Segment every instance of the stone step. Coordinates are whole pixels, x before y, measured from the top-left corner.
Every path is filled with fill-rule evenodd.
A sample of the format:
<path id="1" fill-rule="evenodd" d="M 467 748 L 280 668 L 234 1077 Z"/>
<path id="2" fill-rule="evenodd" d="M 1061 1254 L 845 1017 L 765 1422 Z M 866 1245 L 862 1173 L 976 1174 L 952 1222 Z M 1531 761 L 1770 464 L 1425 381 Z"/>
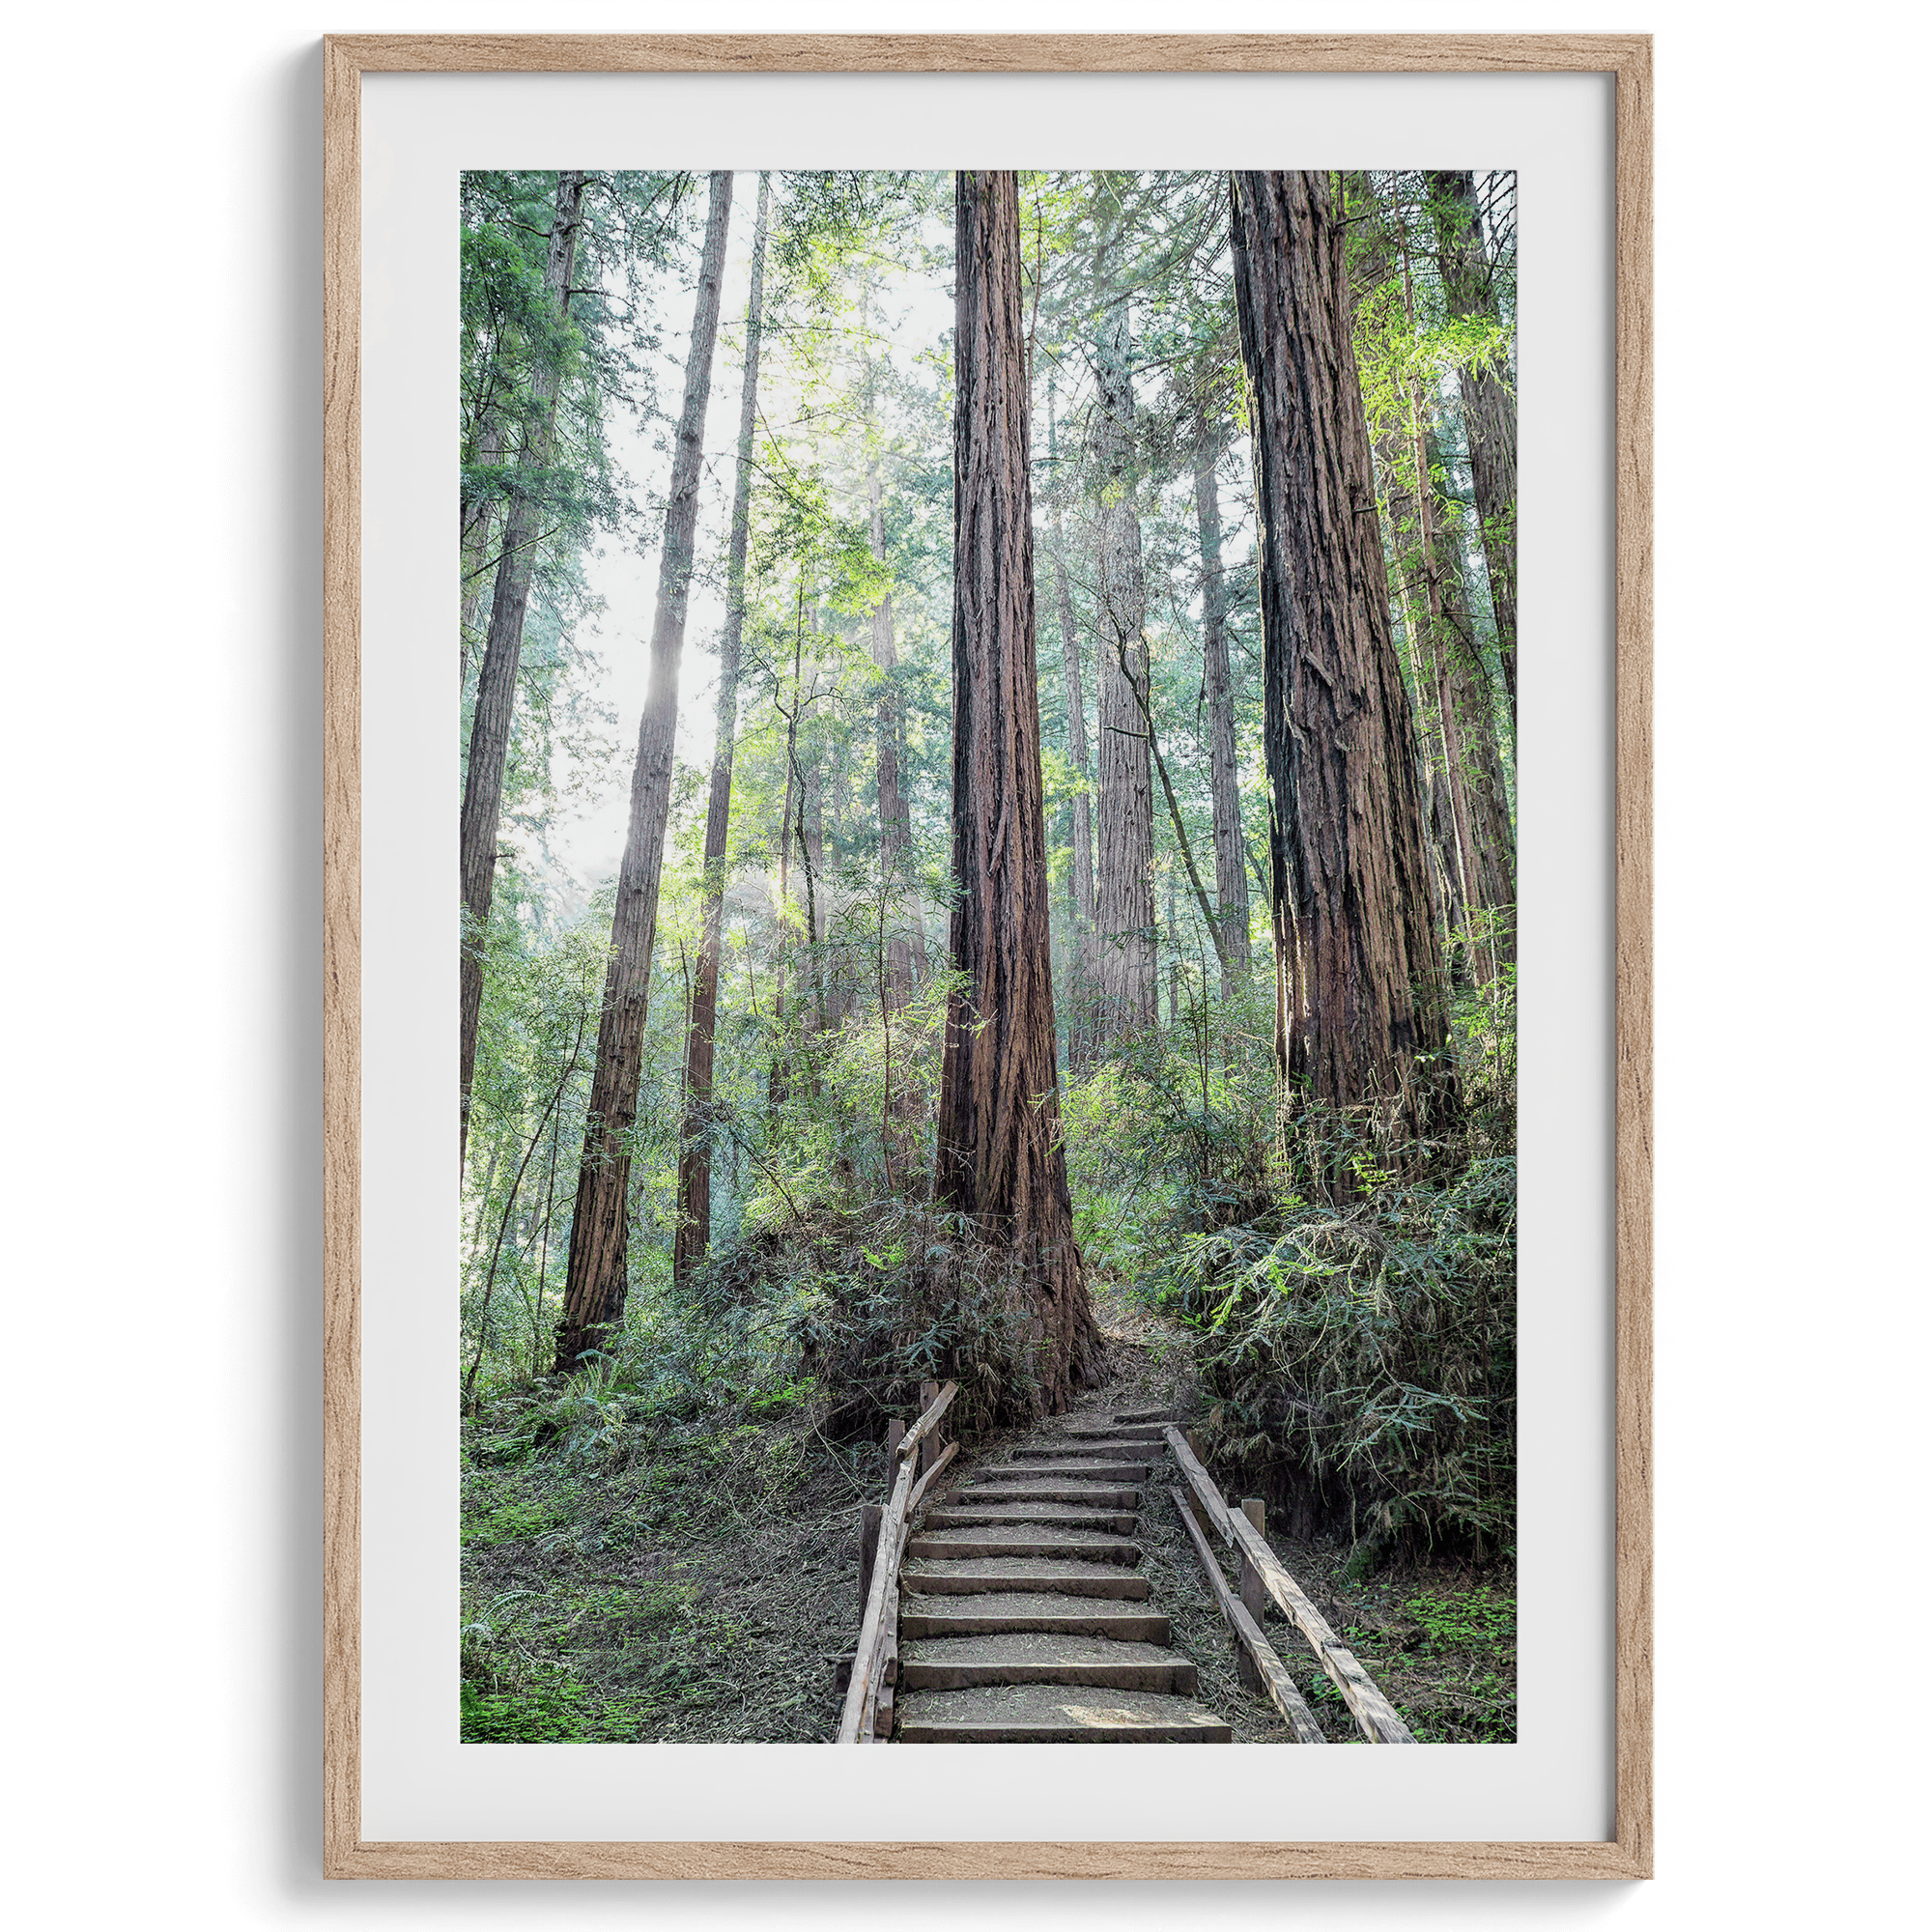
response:
<path id="1" fill-rule="evenodd" d="M 1065 1478 L 1134 1483 L 1143 1481 L 1151 1473 L 1152 1465 L 1150 1461 L 1121 1462 L 1091 1459 L 980 1464 L 969 1480 L 973 1483 L 991 1480 L 1040 1480 Z"/>
<path id="2" fill-rule="evenodd" d="M 1190 1698 L 1141 1691 L 1112 1690 L 1087 1697 L 1053 1686 L 988 1686 L 943 1691 L 900 1691 L 895 1713 L 895 1739 L 908 1744 L 980 1743 L 1232 1743 L 1232 1728 L 1222 1719 Z"/>
<path id="3" fill-rule="evenodd" d="M 1000 1556 L 961 1562 L 910 1557 L 901 1572 L 902 1589 L 928 1596 L 974 1595 L 995 1592 L 1053 1593 L 1069 1597 L 1144 1603 L 1151 1593 L 1148 1578 L 1114 1564 L 1073 1561 L 1033 1556 Z"/>
<path id="4" fill-rule="evenodd" d="M 1094 1444 L 1072 1441 L 1064 1437 L 1056 1440 L 1016 1445 L 1010 1452 L 1014 1463 L 1076 1461 L 1113 1463 L 1133 1462 L 1148 1464 L 1166 1444 L 1151 1444 L 1145 1441 Z"/>
<path id="5" fill-rule="evenodd" d="M 1141 1561 L 1142 1551 L 1135 1542 L 1082 1529 L 1037 1524 L 981 1526 L 975 1530 L 937 1535 L 916 1531 L 908 1544 L 909 1557 L 944 1561 L 975 1561 L 989 1558 L 1045 1558 L 1100 1564 L 1135 1566 Z"/>
<path id="6" fill-rule="evenodd" d="M 923 1521 L 930 1528 L 956 1528 L 989 1525 L 1028 1525 L 1110 1530 L 1125 1536 L 1137 1528 L 1138 1511 L 1134 1508 L 1121 1510 L 1044 1502 L 1022 1502 L 975 1504 L 950 1498 L 943 1504 L 926 1511 Z"/>
<path id="7" fill-rule="evenodd" d="M 1025 1633 L 1094 1636 L 1166 1647 L 1171 1639 L 1170 1618 L 1137 1605 L 1110 1599 L 1041 1592 L 1004 1591 L 970 1596 L 911 1594 L 919 1579 L 901 1575 L 900 1640 Z"/>
<path id="8" fill-rule="evenodd" d="M 977 1685 L 1050 1684 L 1072 1685 L 1100 1690 L 1139 1690 L 1192 1696 L 1199 1686 L 1196 1664 L 1169 1650 L 1149 1643 L 1036 1633 L 1009 1633 L 980 1636 L 923 1638 L 899 1644 L 897 1683 L 902 1690 L 961 1689 Z"/>
<path id="9" fill-rule="evenodd" d="M 1140 1408 L 1114 1412 L 1111 1421 L 1117 1425 L 1157 1425 L 1176 1422 L 1177 1418 L 1173 1409 L 1155 1408 Z"/>
<path id="10" fill-rule="evenodd" d="M 1068 1480 L 1033 1482 L 1018 1478 L 997 1481 L 980 1477 L 963 1486 L 950 1498 L 954 1502 L 1026 1501 L 1056 1502 L 1120 1509 L 1137 1509 L 1142 1497 L 1137 1486 L 1098 1485 Z"/>

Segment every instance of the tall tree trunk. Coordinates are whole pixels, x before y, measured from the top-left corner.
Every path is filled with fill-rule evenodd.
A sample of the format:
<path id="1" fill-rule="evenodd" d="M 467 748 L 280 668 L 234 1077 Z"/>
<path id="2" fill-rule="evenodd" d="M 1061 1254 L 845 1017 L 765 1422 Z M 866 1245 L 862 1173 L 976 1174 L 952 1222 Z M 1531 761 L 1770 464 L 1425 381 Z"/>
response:
<path id="1" fill-rule="evenodd" d="M 1385 547 L 1407 659 L 1407 679 L 1418 744 L 1418 776 L 1436 905 L 1447 935 L 1462 931 L 1467 923 L 1468 902 L 1463 881 L 1467 866 L 1451 799 L 1449 769 L 1435 690 L 1413 498 L 1401 459 L 1402 436 L 1395 434 L 1376 440 L 1377 471 L 1382 482 Z M 1453 967 L 1457 955 L 1453 950 L 1448 955 Z"/>
<path id="2" fill-rule="evenodd" d="M 939 1104 L 935 1196 L 1010 1245 L 1029 1281 L 1041 1332 L 1037 1373 L 1049 1412 L 1059 1412 L 1100 1370 L 1101 1343 L 1081 1274 L 1061 1137 L 1036 654 L 1027 380 L 1022 325 L 1017 185 L 1013 172 L 961 171 L 956 175 L 953 680 L 954 684 L 952 964 L 966 979 L 949 1002 Z"/>
<path id="3" fill-rule="evenodd" d="M 791 708 L 786 712 L 785 786 L 781 810 L 775 911 L 777 938 L 774 967 L 774 1016 L 777 1043 L 768 1079 L 768 1105 L 775 1110 L 789 1098 L 791 1066 L 786 1015 L 786 998 L 792 944 L 789 908 L 790 860 L 795 801 L 796 751 L 801 709 L 804 617 L 804 581 L 798 582 Z"/>
<path id="4" fill-rule="evenodd" d="M 681 658 L 696 526 L 703 442 L 731 201 L 732 174 L 724 170 L 711 176 L 711 194 L 671 476 L 652 639 L 650 684 L 642 714 L 631 792 L 627 841 L 621 864 L 583 1151 L 573 1221 L 564 1305 L 556 1338 L 556 1370 L 567 1374 L 621 1317 L 625 1293 L 631 1130 L 636 1115 L 674 751 Z"/>
<path id="5" fill-rule="evenodd" d="M 1431 467 L 1431 518 L 1444 623 L 1441 640 L 1445 683 L 1454 707 L 1462 756 L 1461 773 L 1473 840 L 1474 873 L 1471 884 L 1477 903 L 1506 916 L 1495 922 L 1492 942 L 1503 960 L 1514 960 L 1515 838 L 1496 711 L 1494 683 L 1481 657 L 1461 542 L 1454 528 L 1451 503 L 1439 485 L 1444 470 L 1434 432 L 1426 437 L 1425 451 Z"/>
<path id="6" fill-rule="evenodd" d="M 1485 942 L 1470 949 L 1467 964 L 1478 983 L 1489 981 L 1505 959 L 1514 959 L 1512 906 L 1515 898 L 1513 840 L 1487 674 L 1482 666 L 1457 547 L 1447 528 L 1446 503 L 1441 494 L 1439 451 L 1425 415 L 1422 384 L 1418 378 L 1409 384 L 1410 440 L 1409 460 L 1417 484 L 1414 504 L 1427 661 L 1442 740 L 1465 907 L 1484 907 L 1498 915 Z M 1412 330 L 1415 305 L 1406 242 L 1401 250 L 1404 303 Z"/>
<path id="7" fill-rule="evenodd" d="M 1461 368 L 1459 379 L 1484 555 L 1497 629 L 1498 651 L 1514 731 L 1517 701 L 1516 526 L 1517 439 L 1515 399 L 1506 378 L 1491 366 Z M 1440 267 L 1447 306 L 1452 316 L 1499 319 L 1482 237 L 1473 173 L 1466 171 L 1434 171 L 1428 177 L 1435 207 Z"/>
<path id="8" fill-rule="evenodd" d="M 892 595 L 889 590 L 871 612 L 871 656 L 882 676 L 876 712 L 876 781 L 881 864 L 885 879 L 906 887 L 911 851 L 910 810 L 900 781 L 900 751 L 903 728 L 895 675 L 897 661 Z M 888 943 L 887 988 L 894 1009 L 902 1009 L 926 972 L 923 916 L 915 893 L 910 898 L 910 932 L 895 929 Z M 887 554 L 878 463 L 873 459 L 867 472 L 870 551 L 875 559 L 884 563 Z"/>
<path id="9" fill-rule="evenodd" d="M 825 924 L 828 940 L 837 904 L 835 881 L 849 851 L 847 829 L 850 817 L 851 792 L 847 768 L 848 740 L 842 732 L 835 732 L 829 747 L 829 806 L 824 836 L 832 861 L 832 870 L 827 882 Z M 835 1030 L 841 1028 L 854 1009 L 850 967 L 843 947 L 832 950 L 828 962 L 828 1025 Z"/>
<path id="10" fill-rule="evenodd" d="M 1069 759 L 1081 782 L 1072 805 L 1072 887 L 1074 915 L 1069 952 L 1069 986 L 1074 1009 L 1067 1021 L 1069 1065 L 1082 1068 L 1089 1059 L 1092 955 L 1095 912 L 1091 787 L 1093 780 L 1087 733 L 1080 642 L 1070 590 L 1063 512 L 1065 492 L 1061 482 L 1053 384 L 1049 382 L 1049 471 L 1053 478 L 1052 514 L 1053 552 L 1051 560 L 1065 680 Z"/>
<path id="11" fill-rule="evenodd" d="M 1096 278 L 1109 304 L 1101 316 L 1096 341 L 1096 436 L 1102 479 L 1098 545 L 1098 781 L 1099 840 L 1096 907 L 1101 1026 L 1105 1038 L 1155 1021 L 1157 1012 L 1152 883 L 1152 803 L 1151 759 L 1135 686 L 1148 678 L 1141 534 L 1135 499 L 1135 435 L 1127 295 L 1106 288 L 1111 234 L 1104 234 L 1096 255 Z"/>
<path id="12" fill-rule="evenodd" d="M 488 635 L 474 706 L 460 823 L 460 868 L 463 923 L 460 970 L 460 1167 L 465 1157 L 483 984 L 483 951 L 492 902 L 502 789 L 540 506 L 533 500 L 538 478 L 550 460 L 559 369 L 546 359 L 533 371 L 531 429 L 518 458 L 517 474 L 506 514 Z M 566 317 L 581 219 L 584 171 L 560 171 L 546 263 L 545 287 L 560 317 Z"/>
<path id="13" fill-rule="evenodd" d="M 471 665 L 479 643 L 486 643 L 485 611 L 492 585 L 490 543 L 499 527 L 500 515 L 488 497 L 478 501 L 464 500 L 460 508 L 460 566 L 463 574 L 459 694 L 467 696 Z M 501 420 L 492 412 L 478 431 L 473 460 L 478 465 L 498 466 L 502 452 Z"/>
<path id="14" fill-rule="evenodd" d="M 1435 1094 L 1417 1061 L 1444 1044 L 1443 964 L 1425 849 L 1413 726 L 1396 652 L 1343 256 L 1345 225 L 1324 173 L 1275 170 L 1233 175 L 1233 263 L 1242 351 L 1253 401 L 1264 647 L 1265 745 L 1273 800 L 1273 905 L 1277 959 L 1277 1060 L 1286 1102 L 1301 1092 L 1341 1106 L 1370 1102 L 1408 1126 L 1427 1121 Z"/>
<path id="15" fill-rule="evenodd" d="M 673 1278 L 681 1282 L 708 1251 L 711 1207 L 711 1144 L 717 1007 L 722 952 L 722 922 L 745 607 L 745 579 L 759 366 L 770 176 L 761 172 L 755 216 L 732 516 L 728 550 L 725 614 L 720 641 L 716 738 L 706 818 L 701 932 L 685 1062 L 686 1108 L 682 1126 L 678 1184 L 678 1224 L 673 1252 Z"/>
<path id="16" fill-rule="evenodd" d="M 1227 598 L 1221 559 L 1222 539 L 1216 472 L 1220 444 L 1209 424 L 1205 408 L 1197 405 L 1194 491 L 1202 558 L 1203 604 L 1202 632 L 1208 715 L 1217 919 L 1224 997 L 1246 981 L 1250 966 L 1249 904 L 1242 852 L 1242 833 L 1234 716 L 1233 683 L 1226 630 Z"/>
<path id="17" fill-rule="evenodd" d="M 807 746 L 808 764 L 802 772 L 798 833 L 806 878 L 808 949 L 813 991 L 813 1031 L 824 1032 L 831 1024 L 826 951 L 831 913 L 829 895 L 821 885 L 825 875 L 824 845 L 823 781 L 821 747 L 815 743 Z"/>

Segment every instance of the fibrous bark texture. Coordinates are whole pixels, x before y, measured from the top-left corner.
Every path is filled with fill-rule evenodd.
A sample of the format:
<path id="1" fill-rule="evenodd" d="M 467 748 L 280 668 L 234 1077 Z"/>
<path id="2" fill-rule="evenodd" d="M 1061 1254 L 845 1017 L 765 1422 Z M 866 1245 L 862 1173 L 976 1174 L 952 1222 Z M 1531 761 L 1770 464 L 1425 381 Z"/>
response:
<path id="1" fill-rule="evenodd" d="M 756 407 L 769 197 L 769 174 L 760 174 L 755 218 L 732 516 L 728 548 L 725 616 L 720 639 L 716 738 L 706 817 L 701 933 L 686 1055 L 686 1110 L 681 1138 L 678 1191 L 679 1218 L 673 1247 L 673 1279 L 682 1280 L 708 1250 L 711 1205 L 711 1143 L 717 1006 L 722 951 L 722 923 L 745 605 L 744 591 Z"/>
<path id="2" fill-rule="evenodd" d="M 1012 172 L 959 171 L 956 181 L 953 678 L 954 682 L 952 964 L 966 979 L 949 1004 L 940 1089 L 935 1195 L 1010 1246 L 1026 1276 L 1041 1333 L 1037 1366 L 1046 1405 L 1056 1412 L 1098 1369 L 1100 1346 L 1075 1246 L 1060 1123 L 1036 652 L 1027 383 L 1022 324 L 1017 183 Z"/>
<path id="3" fill-rule="evenodd" d="M 1472 908 L 1492 912 L 1484 941 L 1463 956 L 1470 978 L 1482 983 L 1514 955 L 1514 837 L 1491 681 L 1477 646 L 1466 583 L 1440 482 L 1440 464 L 1434 436 L 1392 432 L 1376 443 L 1388 533 L 1388 559 L 1410 647 L 1411 673 L 1415 683 L 1428 836 L 1435 852 L 1438 905 L 1452 933 L 1466 928 Z M 1430 475 L 1429 490 L 1419 502 L 1408 479 L 1422 467 Z"/>
<path id="4" fill-rule="evenodd" d="M 1250 966 L 1249 905 L 1243 854 L 1232 676 L 1226 627 L 1227 598 L 1221 558 L 1221 528 L 1216 469 L 1221 444 L 1203 412 L 1197 417 L 1195 497 L 1202 560 L 1202 631 L 1206 694 L 1208 714 L 1217 923 L 1224 994 L 1246 982 Z"/>
<path id="5" fill-rule="evenodd" d="M 621 1317 L 625 1293 L 631 1128 L 635 1122 L 673 760 L 680 666 L 695 543 L 702 450 L 731 200 L 732 174 L 722 171 L 711 176 L 711 195 L 670 483 L 651 648 L 651 671 L 633 776 L 626 845 L 620 869 L 583 1151 L 573 1219 L 563 1315 L 557 1329 L 555 1368 L 568 1373 Z"/>
<path id="6" fill-rule="evenodd" d="M 1157 1020 L 1155 924 L 1151 875 L 1152 780 L 1147 729 L 1137 691 L 1146 694 L 1149 670 L 1141 533 L 1135 499 L 1135 432 L 1127 301 L 1122 293 L 1102 314 L 1095 345 L 1096 386 L 1095 434 L 1102 484 L 1097 547 L 1098 763 L 1099 841 L 1095 912 L 1100 1037 L 1109 1038 Z"/>
<path id="7" fill-rule="evenodd" d="M 1277 956 L 1277 1055 L 1285 1092 L 1345 1105 L 1370 1103 L 1411 1125 L 1427 1119 L 1433 1095 L 1415 1062 L 1444 1043 L 1443 969 L 1424 840 L 1414 731 L 1392 636 L 1387 584 L 1343 258 L 1344 221 L 1325 174 L 1272 170 L 1233 176 L 1233 263 L 1242 347 L 1254 411 L 1264 648 L 1264 742 L 1272 794 L 1273 907 Z"/>
<path id="8" fill-rule="evenodd" d="M 1092 952 L 1095 910 L 1092 803 L 1088 789 L 1093 778 L 1087 731 L 1080 643 L 1067 567 L 1056 424 L 1052 412 L 1053 391 L 1049 384 L 1049 457 L 1053 487 L 1052 522 L 1055 607 L 1062 647 L 1069 757 L 1082 786 L 1073 799 L 1071 889 L 1073 897 L 1069 984 L 1074 1010 L 1066 1017 L 1070 1065 L 1082 1067 L 1089 1058 Z"/>
<path id="9" fill-rule="evenodd" d="M 1516 554 L 1517 438 L 1515 400 L 1507 380 L 1488 364 L 1460 370 L 1459 384 L 1467 433 L 1472 476 L 1497 632 L 1498 651 L 1513 724 L 1516 714 L 1517 671 Z M 1435 171 L 1428 177 L 1436 211 L 1440 267 L 1450 314 L 1496 320 L 1497 308 L 1483 242 L 1473 173 L 1466 171 Z"/>
<path id="10" fill-rule="evenodd" d="M 460 952 L 460 1165 L 465 1158 L 483 985 L 482 950 L 492 903 L 503 783 L 537 529 L 536 480 L 550 461 L 559 372 L 554 363 L 545 359 L 532 374 L 534 432 L 520 452 L 502 533 L 502 545 L 472 720 L 460 823 L 460 867 L 463 928 Z M 561 316 L 566 315 L 582 214 L 584 171 L 560 171 L 546 263 L 545 287 Z"/>

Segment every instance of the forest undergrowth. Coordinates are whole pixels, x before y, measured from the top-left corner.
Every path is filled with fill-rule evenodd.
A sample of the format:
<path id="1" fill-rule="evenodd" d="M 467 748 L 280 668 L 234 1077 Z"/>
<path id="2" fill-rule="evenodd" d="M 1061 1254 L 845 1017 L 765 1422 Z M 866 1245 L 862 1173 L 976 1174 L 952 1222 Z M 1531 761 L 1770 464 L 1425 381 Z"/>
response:
<path id="1" fill-rule="evenodd" d="M 1275 1133 L 1261 1000 L 1204 1001 L 1068 1085 L 1068 1147 L 1079 1231 L 1108 1350 L 1108 1382 L 1087 1401 L 1170 1407 L 1204 1432 L 1209 1463 L 1225 1491 L 1269 1500 L 1271 1539 L 1298 1579 L 1423 1739 L 1499 1742 L 1514 1736 L 1514 1295 L 1509 982 L 1459 1001 L 1452 1070 L 1461 1101 L 1453 1131 L 1383 1168 L 1373 1122 L 1304 1114 L 1290 1138 Z M 924 1202 L 826 1198 L 781 1222 L 758 1216 L 697 1275 L 693 1293 L 635 1298 L 620 1341 L 568 1378 L 497 1383 L 464 1423 L 463 1736 L 469 1741 L 813 1741 L 837 1724 L 832 1660 L 856 1637 L 859 1512 L 885 1495 L 884 1418 L 917 1413 L 921 1381 L 957 1378 L 956 1426 L 971 1461 L 1039 1416 L 1027 1317 L 1000 1252 Z M 1153 1494 L 1142 1520 L 1148 1570 L 1210 1698 L 1255 1742 L 1285 1737 L 1269 1706 L 1241 1689 L 1220 1615 L 1164 1494 Z M 1278 1644 L 1336 1742 L 1354 1735 L 1347 1712 L 1292 1631 Z"/>

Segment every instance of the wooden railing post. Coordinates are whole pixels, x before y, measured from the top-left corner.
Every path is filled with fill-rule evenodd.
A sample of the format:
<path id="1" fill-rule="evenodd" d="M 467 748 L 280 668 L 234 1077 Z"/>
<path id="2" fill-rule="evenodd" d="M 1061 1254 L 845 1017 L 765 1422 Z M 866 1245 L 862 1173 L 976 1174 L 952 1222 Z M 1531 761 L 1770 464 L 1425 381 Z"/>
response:
<path id="1" fill-rule="evenodd" d="M 884 1513 L 884 1505 L 868 1503 L 862 1508 L 859 1583 L 859 1605 L 862 1618 L 869 1597 L 871 1579 L 877 1552 L 880 1525 Z"/>
<path id="2" fill-rule="evenodd" d="M 895 1469 L 898 1444 L 906 1434 L 907 1424 L 903 1418 L 894 1417 L 887 1420 L 885 1441 L 886 1463 L 889 1473 Z"/>
<path id="3" fill-rule="evenodd" d="M 940 1429 L 936 1427 L 925 1435 L 920 1446 L 920 1473 L 923 1475 L 932 1468 L 943 1447 L 943 1436 Z M 920 1401 L 922 1413 L 930 1408 L 939 1397 L 941 1386 L 937 1381 L 922 1382 Z"/>
<path id="4" fill-rule="evenodd" d="M 1239 1596 L 1242 1605 L 1259 1628 L 1264 1624 L 1267 1597 L 1261 1574 L 1244 1548 L 1240 1553 Z M 1251 1497 L 1240 1500 L 1241 1512 L 1257 1531 L 1264 1534 L 1265 1508 L 1264 1499 Z M 1242 1680 L 1252 1689 L 1261 1688 L 1261 1674 L 1258 1666 L 1243 1646 L 1239 1653 Z"/>

